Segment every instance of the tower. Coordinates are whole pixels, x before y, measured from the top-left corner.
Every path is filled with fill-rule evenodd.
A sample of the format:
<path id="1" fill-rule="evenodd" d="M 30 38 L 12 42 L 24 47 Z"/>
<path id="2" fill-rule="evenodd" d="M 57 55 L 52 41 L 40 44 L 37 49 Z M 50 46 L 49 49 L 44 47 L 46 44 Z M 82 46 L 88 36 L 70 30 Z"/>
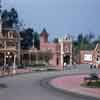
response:
<path id="1" fill-rule="evenodd" d="M 48 33 L 45 28 L 44 28 L 40 35 L 40 42 L 44 43 L 48 43 Z"/>

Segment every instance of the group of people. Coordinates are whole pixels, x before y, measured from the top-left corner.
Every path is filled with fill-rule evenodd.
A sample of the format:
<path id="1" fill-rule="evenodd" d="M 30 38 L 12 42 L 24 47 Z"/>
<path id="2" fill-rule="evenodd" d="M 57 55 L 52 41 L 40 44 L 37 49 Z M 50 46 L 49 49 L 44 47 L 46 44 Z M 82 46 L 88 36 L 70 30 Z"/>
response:
<path id="1" fill-rule="evenodd" d="M 90 69 L 96 68 L 95 69 L 97 68 L 95 64 L 90 64 Z"/>
<path id="2" fill-rule="evenodd" d="M 1 66 L 0 69 L 1 74 L 4 75 L 5 73 L 9 73 L 7 74 L 10 75 L 12 71 L 12 68 L 8 65 L 6 64 L 5 66 Z"/>

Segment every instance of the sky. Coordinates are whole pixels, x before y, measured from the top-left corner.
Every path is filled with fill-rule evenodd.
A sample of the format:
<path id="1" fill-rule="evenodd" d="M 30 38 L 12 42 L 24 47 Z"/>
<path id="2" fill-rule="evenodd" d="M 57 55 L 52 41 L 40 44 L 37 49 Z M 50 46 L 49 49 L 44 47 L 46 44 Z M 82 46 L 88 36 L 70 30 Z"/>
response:
<path id="1" fill-rule="evenodd" d="M 100 34 L 100 0 L 2 0 L 3 8 L 7 8 L 8 9 L 13 7 L 17 9 L 19 16 L 20 20 L 25 24 L 25 27 L 30 27 L 34 28 L 35 31 L 41 32 L 43 28 L 46 28 L 49 34 L 50 38 L 51 39 L 53 39 L 55 37 L 60 37 L 64 36 L 68 34 L 70 34 L 74 36 L 76 36 L 80 33 L 82 32 L 82 33 L 86 34 L 90 32 L 91 32 L 97 36 Z"/>

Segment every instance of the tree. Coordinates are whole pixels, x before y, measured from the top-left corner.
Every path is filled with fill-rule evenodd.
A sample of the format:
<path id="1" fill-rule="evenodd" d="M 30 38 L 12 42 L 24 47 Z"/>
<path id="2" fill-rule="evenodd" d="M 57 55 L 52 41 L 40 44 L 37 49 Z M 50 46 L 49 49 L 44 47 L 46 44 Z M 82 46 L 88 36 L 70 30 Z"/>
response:
<path id="1" fill-rule="evenodd" d="M 21 32 L 20 33 L 22 39 L 21 44 L 21 48 L 26 49 L 28 49 L 32 47 L 33 45 L 33 32 L 34 32 L 32 28 L 28 28 L 26 29 Z"/>
<path id="2" fill-rule="evenodd" d="M 40 38 L 38 33 L 36 32 L 35 31 L 33 36 L 34 38 L 34 47 L 38 49 L 39 51 L 40 47 Z"/>
<path id="3" fill-rule="evenodd" d="M 59 41 L 58 38 L 54 38 L 53 42 L 56 43 L 60 42 Z"/>
<path id="4" fill-rule="evenodd" d="M 2 13 L 1 17 L 2 19 L 2 27 L 3 31 L 2 29 L 3 32 L 8 31 L 9 31 L 8 28 L 12 28 L 17 25 L 19 21 L 18 20 L 18 14 L 15 8 L 11 8 L 11 10 L 9 11 L 5 9 Z"/>
<path id="5" fill-rule="evenodd" d="M 90 50 L 94 48 L 92 47 L 94 47 L 92 43 L 93 43 L 93 41 L 94 35 L 91 33 L 84 35 L 82 33 L 78 35 L 77 40 L 73 42 L 75 48 L 79 49 L 79 50 L 83 49 L 81 50 Z"/>

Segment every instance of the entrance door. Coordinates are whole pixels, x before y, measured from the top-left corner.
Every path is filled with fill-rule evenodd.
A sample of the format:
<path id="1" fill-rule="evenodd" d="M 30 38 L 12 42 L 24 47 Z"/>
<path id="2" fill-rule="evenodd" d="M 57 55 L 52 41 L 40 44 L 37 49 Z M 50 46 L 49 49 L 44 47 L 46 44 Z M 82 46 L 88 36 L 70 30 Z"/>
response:
<path id="1" fill-rule="evenodd" d="M 69 64 L 70 64 L 70 57 L 71 56 L 67 55 L 65 56 L 64 57 L 64 63 Z"/>

